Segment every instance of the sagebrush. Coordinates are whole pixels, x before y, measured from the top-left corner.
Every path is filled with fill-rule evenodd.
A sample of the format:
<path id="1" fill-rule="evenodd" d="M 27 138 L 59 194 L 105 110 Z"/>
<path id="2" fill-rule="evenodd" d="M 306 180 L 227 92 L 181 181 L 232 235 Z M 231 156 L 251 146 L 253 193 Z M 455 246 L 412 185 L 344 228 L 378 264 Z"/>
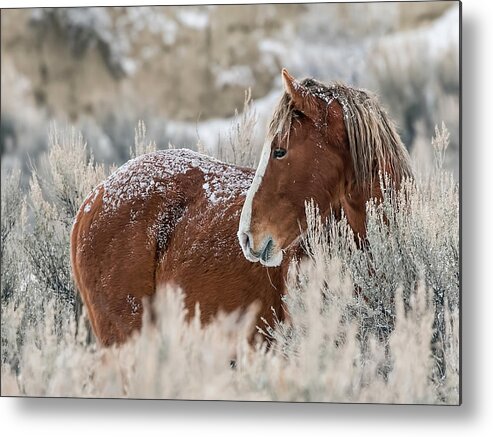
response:
<path id="1" fill-rule="evenodd" d="M 25 196 L 19 188 L 19 172 L 2 175 L 2 395 L 163 398 L 172 399 L 233 399 L 298 401 L 424 403 L 458 404 L 459 400 L 459 210 L 458 184 L 439 166 L 448 141 L 445 128 L 441 128 L 434 141 L 439 152 L 436 171 L 403 184 L 399 191 L 387 188 L 383 201 L 368 203 L 367 241 L 358 243 L 345 220 L 322 222 L 314 204 L 307 202 L 308 229 L 303 237 L 307 258 L 291 263 L 284 303 L 289 316 L 288 320 L 258 327 L 259 335 L 253 347 L 247 340 L 254 318 L 254 313 L 221 315 L 213 323 L 202 327 L 198 310 L 191 322 L 186 322 L 182 290 L 167 288 L 158 291 L 154 306 L 155 319 L 151 322 L 146 311 L 142 330 L 122 347 L 101 348 L 92 340 L 84 312 L 70 276 L 69 235 L 74 214 L 86 194 L 111 171 L 95 163 L 79 134 L 53 131 L 44 167 L 33 170 L 30 187 Z M 248 139 L 255 121 L 255 113 L 249 113 L 248 94 L 244 114 L 232 128 L 230 149 L 217 152 L 222 158 L 251 166 L 256 157 L 250 150 Z M 143 123 L 137 128 L 133 156 L 156 149 L 155 144 L 146 141 Z"/>

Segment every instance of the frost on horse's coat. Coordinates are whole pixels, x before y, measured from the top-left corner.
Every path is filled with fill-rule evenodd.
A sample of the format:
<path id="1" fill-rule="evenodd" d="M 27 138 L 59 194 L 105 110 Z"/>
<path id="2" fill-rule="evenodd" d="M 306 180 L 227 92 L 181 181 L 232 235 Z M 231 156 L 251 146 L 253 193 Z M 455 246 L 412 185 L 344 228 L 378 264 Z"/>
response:
<path id="1" fill-rule="evenodd" d="M 287 269 L 293 256 L 304 256 L 298 237 L 306 229 L 305 202 L 313 198 L 324 218 L 332 213 L 338 218 L 343 211 L 354 232 L 364 239 L 366 232 L 366 201 L 383 197 L 378 176 L 385 172 L 395 187 L 412 174 L 407 153 L 392 122 L 371 93 L 338 84 L 326 86 L 312 79 L 297 81 L 283 69 L 285 91 L 273 116 L 255 181 L 254 170 L 226 164 L 188 150 L 171 150 L 152 153 L 129 161 L 90 193 L 78 212 L 71 235 L 71 256 L 73 275 L 86 307 L 95 334 L 103 345 L 124 342 L 142 323 L 142 298 L 153 295 L 160 284 L 173 284 L 183 289 L 189 316 L 193 314 L 196 303 L 200 304 L 202 322 L 207 322 L 220 311 L 244 310 L 255 302 L 259 317 L 273 324 L 273 308 L 280 320 L 284 317 L 281 301 Z"/>
<path id="2" fill-rule="evenodd" d="M 141 326 L 143 296 L 152 296 L 160 283 L 172 283 L 182 288 L 186 293 L 185 302 L 190 316 L 193 312 L 196 302 L 200 302 L 202 321 L 206 322 L 220 310 L 227 312 L 246 308 L 255 302 L 260 302 L 259 316 L 272 320 L 271 306 L 280 313 L 280 295 L 282 284 L 280 271 L 269 271 L 244 259 L 236 239 L 239 217 L 246 193 L 253 177 L 253 170 L 232 166 L 189 150 L 188 149 L 160 151 L 139 157 L 128 162 L 92 191 L 80 208 L 72 233 L 72 263 L 75 280 L 82 296 L 95 334 L 104 345 L 123 342 L 133 330 Z"/>

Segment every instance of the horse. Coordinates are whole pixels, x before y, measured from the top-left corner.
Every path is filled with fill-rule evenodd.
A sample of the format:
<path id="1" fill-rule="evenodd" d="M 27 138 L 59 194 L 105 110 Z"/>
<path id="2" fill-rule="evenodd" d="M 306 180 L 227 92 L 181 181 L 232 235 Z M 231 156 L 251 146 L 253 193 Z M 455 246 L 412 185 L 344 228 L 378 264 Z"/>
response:
<path id="1" fill-rule="evenodd" d="M 338 83 L 325 85 L 313 79 L 297 81 L 283 68 L 284 93 L 272 117 L 257 170 L 224 163 L 188 149 L 161 150 L 130 160 L 91 191 L 80 207 L 71 231 L 71 263 L 74 280 L 85 305 L 94 334 L 103 346 L 123 343 L 142 326 L 144 298 L 151 298 L 166 283 L 183 289 L 188 317 L 192 317 L 198 302 L 201 323 L 208 323 L 220 312 L 244 311 L 255 305 L 259 322 L 273 323 L 274 313 L 281 321 L 285 316 L 282 303 L 289 262 L 293 257 L 304 256 L 298 237 L 306 230 L 305 201 L 313 199 L 325 217 L 332 211 L 344 212 L 356 235 L 365 236 L 365 205 L 368 199 L 382 197 L 378 174 L 385 171 L 396 184 L 411 174 L 408 155 L 392 122 L 373 94 Z"/>

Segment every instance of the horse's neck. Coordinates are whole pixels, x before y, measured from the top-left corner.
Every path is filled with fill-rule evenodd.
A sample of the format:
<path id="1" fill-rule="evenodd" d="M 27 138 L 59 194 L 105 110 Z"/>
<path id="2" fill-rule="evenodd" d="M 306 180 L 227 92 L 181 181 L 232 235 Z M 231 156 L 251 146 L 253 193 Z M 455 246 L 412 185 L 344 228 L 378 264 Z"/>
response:
<path id="1" fill-rule="evenodd" d="M 362 190 L 355 190 L 349 193 L 344 194 L 341 199 L 341 205 L 347 218 L 348 222 L 355 234 L 359 235 L 362 239 L 366 237 L 366 204 L 370 197 L 377 198 L 381 198 L 382 194 L 378 184 L 372 190 L 370 196 Z"/>
<path id="2" fill-rule="evenodd" d="M 341 200 L 341 205 L 343 209 L 347 219 L 348 223 L 351 227 L 355 234 L 359 234 L 360 237 L 364 238 L 366 235 L 366 213 L 365 202 L 361 197 L 355 198 L 354 195 L 345 195 Z"/>

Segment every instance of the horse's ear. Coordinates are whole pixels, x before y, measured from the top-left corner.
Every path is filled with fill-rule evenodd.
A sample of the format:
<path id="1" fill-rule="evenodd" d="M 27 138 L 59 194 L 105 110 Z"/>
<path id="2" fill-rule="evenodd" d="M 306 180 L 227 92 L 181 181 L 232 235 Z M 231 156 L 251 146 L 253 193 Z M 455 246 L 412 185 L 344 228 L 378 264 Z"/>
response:
<path id="1" fill-rule="evenodd" d="M 290 96 L 295 108 L 300 111 L 313 120 L 317 119 L 319 114 L 319 102 L 317 98 L 311 94 L 309 90 L 290 75 L 288 71 L 284 68 L 282 71 L 283 82 L 286 93 Z"/>

